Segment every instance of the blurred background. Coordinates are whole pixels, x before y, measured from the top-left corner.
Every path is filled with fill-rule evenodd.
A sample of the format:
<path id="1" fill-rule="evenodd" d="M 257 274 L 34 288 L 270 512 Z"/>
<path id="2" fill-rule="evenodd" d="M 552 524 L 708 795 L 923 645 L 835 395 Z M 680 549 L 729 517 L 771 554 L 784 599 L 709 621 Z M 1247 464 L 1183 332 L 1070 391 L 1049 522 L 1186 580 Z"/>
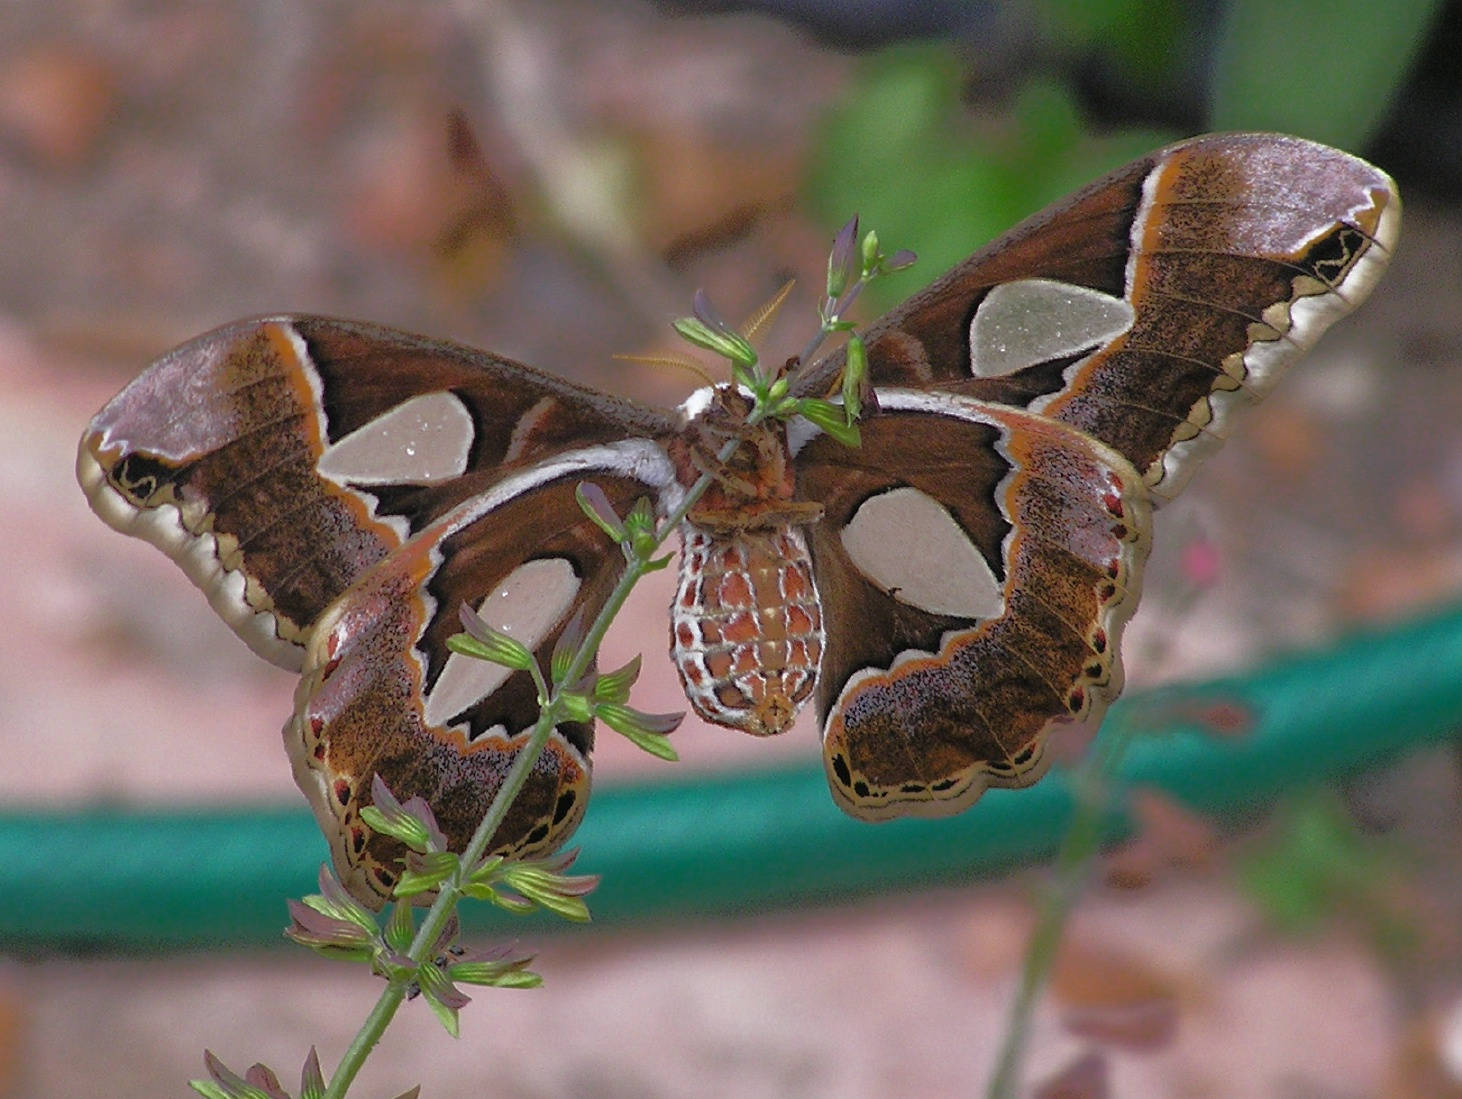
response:
<path id="1" fill-rule="evenodd" d="M 853 213 L 921 261 L 864 303 L 867 320 L 1030 212 L 1161 143 L 1214 129 L 1277 129 L 1345 146 L 1391 171 L 1407 202 L 1400 254 L 1368 306 L 1333 332 L 1158 520 L 1158 544 L 1125 651 L 1131 690 L 1236 674 L 1443 613 L 1462 593 L 1462 3 L 1429 2 L 804 0 L 579 0 L 111 2 L 56 0 L 0 8 L 0 471 L 8 517 L 0 523 L 0 824 L 81 837 L 9 882 L 0 969 L 0 1096 L 183 1095 L 208 1046 L 237 1070 L 262 1059 L 291 1082 L 311 1042 L 331 1067 L 376 996 L 369 978 L 235 926 L 168 937 L 197 913 L 143 873 L 152 853 L 128 846 L 137 877 L 106 876 L 112 852 L 143 833 L 68 832 L 78 814 L 242 809 L 286 817 L 290 889 L 223 883 L 212 904 L 262 907 L 278 927 L 324 855 L 278 743 L 294 680 L 250 656 L 164 555 L 91 517 L 71 474 L 75 442 L 90 415 L 152 358 L 191 335 L 247 314 L 288 309 L 363 318 L 472 343 L 644 401 L 677 403 L 695 380 L 610 358 L 671 350 L 669 324 L 704 287 L 728 317 L 746 316 L 790 276 L 800 280 L 767 349 L 785 354 L 805 342 L 832 232 Z M 1462 1096 L 1462 800 L 1455 741 L 1436 721 L 1404 748 L 1391 736 L 1359 769 L 1218 818 L 1153 788 L 1132 791 L 1136 835 L 1109 855 L 1071 930 L 1033 1035 L 1032 1089 L 1076 1066 L 1069 1095 L 1323 1098 Z M 745 828 L 772 838 L 743 871 L 761 884 L 739 903 L 670 906 L 571 934 L 529 929 L 545 989 L 479 994 L 454 1044 L 419 1005 L 408 1005 L 357 1085 L 360 1095 L 393 1095 L 419 1081 L 428 1097 L 977 1095 L 990 1071 L 1044 872 L 979 864 L 890 890 L 879 870 L 809 900 L 775 849 L 804 819 L 766 800 Z M 736 782 L 723 774 L 813 775 L 817 731 L 807 720 L 773 744 L 686 722 L 675 767 L 646 760 L 602 731 L 595 778 L 607 799 L 645 783 Z M 665 584 L 640 592 L 607 646 L 607 666 L 643 651 L 642 709 L 683 708 L 666 658 Z M 636 851 L 676 845 L 685 818 L 637 816 Z M 1217 738 L 1246 735 L 1242 703 L 1185 716 Z M 36 893 L 95 917 L 99 930 L 50 929 Z M 1462 682 L 1462 634 L 1441 659 L 1417 659 L 1439 684 Z M 1380 738 L 1391 722 L 1336 723 L 1334 739 Z M 585 870 L 595 866 L 595 799 L 583 834 Z M 964 833 L 910 831 L 921 851 Z M 741 829 L 707 808 L 696 827 Z M 727 884 L 714 862 L 685 876 Z"/>

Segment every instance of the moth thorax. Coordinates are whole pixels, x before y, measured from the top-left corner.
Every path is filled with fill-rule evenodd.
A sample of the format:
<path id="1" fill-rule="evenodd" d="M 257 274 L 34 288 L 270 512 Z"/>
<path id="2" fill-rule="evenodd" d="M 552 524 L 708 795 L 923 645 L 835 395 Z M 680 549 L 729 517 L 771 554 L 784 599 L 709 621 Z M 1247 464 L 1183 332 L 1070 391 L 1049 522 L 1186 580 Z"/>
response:
<path id="1" fill-rule="evenodd" d="M 689 522 L 683 524 L 680 580 L 672 610 L 672 653 L 687 696 L 698 714 L 710 722 L 760 735 L 784 732 L 813 691 L 824 644 L 822 614 L 803 531 L 794 527 L 715 533 Z"/>

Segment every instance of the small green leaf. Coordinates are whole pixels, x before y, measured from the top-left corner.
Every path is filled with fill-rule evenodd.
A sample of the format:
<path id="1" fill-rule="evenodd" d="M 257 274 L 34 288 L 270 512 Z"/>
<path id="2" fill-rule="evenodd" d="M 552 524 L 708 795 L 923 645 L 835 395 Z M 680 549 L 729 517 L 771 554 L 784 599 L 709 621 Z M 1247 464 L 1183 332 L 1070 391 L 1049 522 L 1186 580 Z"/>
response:
<path id="1" fill-rule="evenodd" d="M 455 949 L 445 968 L 450 980 L 472 984 L 504 987 L 533 987 L 542 980 L 526 969 L 534 960 L 533 955 L 514 955 L 506 949 L 487 951 L 459 947 Z"/>
<path id="2" fill-rule="evenodd" d="M 571 895 L 586 895 L 597 882 L 597 875 L 567 875 L 559 873 L 537 860 L 523 862 L 509 863 L 504 867 L 503 880 L 505 885 L 522 893 L 526 896 L 539 894 L 546 891 Z"/>
<path id="3" fill-rule="evenodd" d="M 467 882 L 459 885 L 459 890 L 463 896 L 476 900 L 494 903 L 497 893 L 492 885 L 485 883 L 475 883 Z"/>
<path id="4" fill-rule="evenodd" d="M 520 897 L 512 896 L 495 891 L 491 891 L 488 896 L 476 899 L 486 899 L 495 906 L 516 915 L 530 915 L 536 907 L 533 901 Z"/>
<path id="5" fill-rule="evenodd" d="M 642 749 L 659 758 L 678 762 L 678 754 L 665 735 L 674 731 L 686 717 L 683 712 L 651 714 L 640 711 L 623 703 L 603 702 L 595 706 L 594 713 L 604 723 Z"/>
<path id="6" fill-rule="evenodd" d="M 699 289 L 694 293 L 693 304 L 694 320 L 719 337 L 729 342 L 732 352 L 718 349 L 717 353 L 731 360 L 734 368 L 756 366 L 757 356 L 746 336 L 725 321 L 714 307 L 705 291 Z"/>
<path id="7" fill-rule="evenodd" d="M 917 254 L 910 249 L 898 249 L 893 255 L 886 258 L 881 265 L 879 274 L 891 274 L 909 268 L 917 262 Z"/>
<path id="8" fill-rule="evenodd" d="M 592 482 L 580 482 L 575 489 L 576 500 L 584 514 L 589 518 L 615 542 L 624 540 L 624 526 L 607 495 L 601 487 Z"/>
<path id="9" fill-rule="evenodd" d="M 369 961 L 376 955 L 379 939 L 374 923 L 368 930 L 354 921 L 325 913 L 313 902 L 326 903 L 323 897 L 311 896 L 302 901 L 290 899 L 286 902 L 292 918 L 291 923 L 284 931 L 285 936 L 300 945 L 306 946 L 322 956 L 338 960 L 353 961 Z"/>
<path id="10" fill-rule="evenodd" d="M 637 655 L 627 663 L 615 671 L 599 675 L 594 684 L 593 693 L 595 700 L 603 702 L 626 702 L 631 686 L 637 681 L 641 668 L 641 657 Z"/>
<path id="11" fill-rule="evenodd" d="M 665 569 L 675 558 L 674 552 L 645 561 L 642 567 L 643 571 L 648 573 Z"/>
<path id="12" fill-rule="evenodd" d="M 362 809 L 362 819 L 375 831 L 399 840 L 414 852 L 444 849 L 446 841 L 438 826 L 430 806 L 419 796 L 410 797 L 404 804 L 398 800 L 379 774 L 374 774 L 371 785 L 371 803 Z"/>
<path id="13" fill-rule="evenodd" d="M 569 668 L 577 654 L 586 636 L 586 608 L 580 606 L 563 629 L 552 650 L 550 661 L 550 675 L 554 683 L 562 683 L 567 677 Z"/>
<path id="14" fill-rule="evenodd" d="M 879 249 L 879 242 L 876 230 L 869 230 L 862 240 L 860 254 L 862 273 L 865 278 L 876 273 L 883 257 Z"/>
<path id="15" fill-rule="evenodd" d="M 533 902 L 567 919 L 578 922 L 586 922 L 590 919 L 588 908 L 582 899 L 595 889 L 601 880 L 598 875 L 568 875 L 555 870 L 554 866 L 568 863 L 546 860 L 521 863 L 508 863 L 503 869 L 503 883 L 529 901 Z"/>
<path id="16" fill-rule="evenodd" d="M 767 383 L 755 366 L 731 363 L 732 380 L 740 387 L 750 392 L 757 403 L 762 403 L 765 399 Z"/>
<path id="17" fill-rule="evenodd" d="M 471 870 L 466 879 L 467 883 L 480 883 L 489 884 L 500 876 L 502 867 L 506 860 L 502 855 L 490 855 L 485 857 Z"/>
<path id="18" fill-rule="evenodd" d="M 653 533 L 656 527 L 654 509 L 647 497 L 639 497 L 632 507 L 625 520 L 627 536 L 631 540 L 646 533 Z"/>
<path id="19" fill-rule="evenodd" d="M 399 898 L 408 898 L 438 889 L 457 872 L 460 865 L 460 857 L 454 852 L 438 851 L 413 858 L 401 875 L 393 894 Z"/>
<path id="20" fill-rule="evenodd" d="M 337 880 L 328 866 L 322 864 L 318 879 L 321 894 L 308 896 L 303 899 L 304 905 L 325 916 L 350 922 L 373 936 L 379 931 L 374 915 L 351 896 Z"/>
<path id="21" fill-rule="evenodd" d="M 867 377 L 868 362 L 866 346 L 862 338 L 855 335 L 849 338 L 846 348 L 845 364 L 842 375 L 841 391 L 845 422 L 850 426 L 857 421 L 861 413 L 861 403 L 862 389 Z"/>
<path id="22" fill-rule="evenodd" d="M 257 1064 L 250 1069 L 246 1077 L 241 1077 L 228 1068 L 209 1051 L 205 1050 L 205 1066 L 213 1080 L 195 1080 L 188 1082 L 194 1090 L 211 1099 L 287 1099 L 276 1078 L 265 1066 Z"/>
<path id="23" fill-rule="evenodd" d="M 493 961 L 454 962 L 447 967 L 447 975 L 455 982 L 487 986 L 495 985 L 501 977 L 507 973 L 520 970 L 516 964 Z"/>
<path id="24" fill-rule="evenodd" d="M 728 360 L 735 366 L 750 368 L 758 361 L 756 353 L 744 337 L 728 329 L 719 330 L 711 328 L 698 318 L 686 317 L 674 321 L 673 326 L 679 335 L 694 345 L 710 351 Z"/>
<path id="25" fill-rule="evenodd" d="M 501 963 L 481 962 L 467 962 L 449 965 L 448 972 L 452 979 L 464 983 L 503 988 L 532 988 L 541 986 L 543 982 L 542 976 L 525 969 L 505 966 Z"/>
<path id="26" fill-rule="evenodd" d="M 638 748 L 653 756 L 668 762 L 679 762 L 678 752 L 667 738 L 660 734 L 632 729 L 620 729 L 619 732 Z"/>
<path id="27" fill-rule="evenodd" d="M 467 999 L 456 990 L 444 972 L 431 962 L 421 964 L 417 972 L 417 980 L 423 997 L 445 1030 L 454 1038 L 459 1037 L 458 1001 Z"/>
<path id="28" fill-rule="evenodd" d="M 585 694 L 577 691 L 562 691 L 556 698 L 558 709 L 557 721 L 569 721 L 579 723 L 586 723 L 593 719 L 594 709 L 589 697 Z"/>
<path id="29" fill-rule="evenodd" d="M 408 869 L 429 877 L 439 877 L 456 872 L 460 864 L 460 857 L 457 853 L 449 851 L 438 851 L 410 857 L 408 861 Z"/>
<path id="30" fill-rule="evenodd" d="M 391 948 L 405 954 L 414 939 L 415 927 L 411 905 L 398 900 L 394 904 L 389 918 L 384 929 L 384 939 Z"/>
<path id="31" fill-rule="evenodd" d="M 303 1066 L 301 1076 L 301 1086 L 299 1099 L 323 1099 L 326 1086 L 320 1066 L 316 1049 L 312 1045 Z"/>
<path id="32" fill-rule="evenodd" d="M 674 712 L 655 714 L 640 711 L 621 702 L 602 702 L 595 706 L 595 715 L 616 731 L 630 729 L 664 735 L 674 731 L 682 722 L 686 716 L 684 712 Z"/>
<path id="33" fill-rule="evenodd" d="M 587 905 L 580 896 L 563 893 L 556 889 L 553 882 L 529 875 L 525 875 L 512 881 L 512 887 L 526 899 L 572 922 L 588 923 L 591 918 Z"/>
<path id="34" fill-rule="evenodd" d="M 447 639 L 447 646 L 451 651 L 491 662 L 519 671 L 527 671 L 533 664 L 532 654 L 522 643 L 490 627 L 464 605 L 464 613 L 472 613 L 478 622 L 473 633 L 453 635 Z"/>
<path id="35" fill-rule="evenodd" d="M 542 907 L 571 922 L 584 923 L 591 922 L 592 917 L 586 903 L 580 898 L 550 892 L 535 898 Z"/>
<path id="36" fill-rule="evenodd" d="M 834 303 L 859 276 L 857 247 L 858 233 L 858 218 L 855 214 L 837 234 L 829 254 L 826 287 L 826 297 Z"/>
<path id="37" fill-rule="evenodd" d="M 598 886 L 600 875 L 568 874 L 568 870 L 577 860 L 582 851 L 577 847 L 548 856 L 510 865 L 510 873 L 524 873 L 541 876 L 553 882 L 555 888 L 561 892 L 585 895 Z"/>
<path id="38" fill-rule="evenodd" d="M 503 975 L 503 979 L 499 980 L 494 987 L 506 989 L 528 989 L 541 987 L 544 979 L 537 973 L 530 971 L 521 971 Z"/>
<path id="39" fill-rule="evenodd" d="M 414 819 L 408 818 L 403 819 L 391 816 L 375 805 L 362 806 L 360 814 L 363 822 L 375 832 L 395 838 L 400 840 L 413 850 L 425 852 L 426 848 L 426 831 Z"/>
<path id="40" fill-rule="evenodd" d="M 839 443 L 850 448 L 857 448 L 861 442 L 861 436 L 856 423 L 849 423 L 843 407 L 835 403 L 814 398 L 803 398 L 797 402 L 797 412 Z"/>
<path id="41" fill-rule="evenodd" d="M 625 544 L 629 553 L 637 560 L 644 560 L 651 556 L 659 546 L 660 538 L 657 531 L 653 506 L 647 498 L 640 497 L 625 519 L 626 533 Z"/>
<path id="42" fill-rule="evenodd" d="M 454 985 L 447 971 L 450 964 L 447 956 L 440 956 L 419 965 L 416 974 L 417 983 L 424 994 L 429 995 L 454 1009 L 459 1009 L 471 1002 L 471 998 Z"/>

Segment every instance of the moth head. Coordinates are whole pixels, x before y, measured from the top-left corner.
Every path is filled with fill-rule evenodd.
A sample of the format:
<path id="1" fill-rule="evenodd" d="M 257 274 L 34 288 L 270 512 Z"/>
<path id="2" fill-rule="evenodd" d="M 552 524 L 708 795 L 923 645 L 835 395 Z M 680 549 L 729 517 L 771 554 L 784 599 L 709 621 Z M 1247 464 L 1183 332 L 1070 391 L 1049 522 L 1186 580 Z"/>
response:
<path id="1" fill-rule="evenodd" d="M 713 386 L 709 403 L 702 417 L 704 422 L 715 429 L 725 431 L 734 430 L 744 423 L 754 406 L 753 396 L 743 387 L 729 382 Z"/>

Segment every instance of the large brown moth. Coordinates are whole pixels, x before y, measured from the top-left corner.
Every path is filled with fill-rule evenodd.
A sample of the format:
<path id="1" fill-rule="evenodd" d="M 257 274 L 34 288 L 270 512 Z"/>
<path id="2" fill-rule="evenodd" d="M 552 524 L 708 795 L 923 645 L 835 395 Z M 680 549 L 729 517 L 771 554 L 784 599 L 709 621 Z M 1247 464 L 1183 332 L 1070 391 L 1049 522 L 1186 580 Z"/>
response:
<path id="1" fill-rule="evenodd" d="M 464 603 L 529 646 L 543 662 L 576 609 L 599 610 L 624 559 L 575 501 L 576 485 L 594 482 L 621 513 L 646 495 L 667 515 L 724 440 L 740 440 L 682 526 L 681 580 L 671 613 L 672 653 L 694 708 L 709 720 L 761 734 L 781 732 L 809 699 L 820 717 L 827 777 L 836 802 L 858 818 L 950 814 L 969 807 L 988 786 L 1025 786 L 1043 773 L 1047 735 L 1060 724 L 1097 718 L 1121 688 L 1120 635 L 1137 599 L 1154 506 L 1174 496 L 1231 425 L 1332 322 L 1362 302 L 1387 265 L 1399 229 L 1399 196 L 1387 175 L 1344 153 L 1292 137 L 1238 133 L 1198 138 L 1160 150 L 1109 175 L 997 239 L 873 326 L 864 337 L 876 405 L 851 448 L 805 420 L 741 423 L 749 403 L 733 384 L 700 389 L 675 410 L 636 405 L 484 352 L 366 324 L 303 315 L 249 319 L 207 333 L 160 358 L 97 415 L 81 441 L 77 473 L 95 511 L 116 529 L 148 539 L 176 559 L 232 628 L 261 656 L 303 674 L 285 743 L 349 889 L 374 904 L 390 896 L 399 849 L 360 819 L 378 774 L 399 797 L 424 796 L 454 848 L 463 847 L 538 713 L 529 676 L 448 651 Z M 563 842 L 586 810 L 593 728 L 562 723 L 493 841 L 499 852 L 542 853 Z M 792 374 L 794 392 L 824 396 L 843 370 L 839 353 Z"/>

